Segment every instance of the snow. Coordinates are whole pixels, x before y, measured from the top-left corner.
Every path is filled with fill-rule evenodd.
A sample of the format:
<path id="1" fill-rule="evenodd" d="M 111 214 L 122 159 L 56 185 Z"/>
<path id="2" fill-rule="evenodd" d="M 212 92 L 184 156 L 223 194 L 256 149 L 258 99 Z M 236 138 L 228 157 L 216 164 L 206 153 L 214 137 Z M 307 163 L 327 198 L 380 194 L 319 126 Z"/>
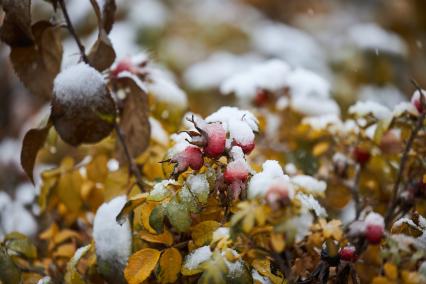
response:
<path id="1" fill-rule="evenodd" d="M 208 260 L 212 256 L 212 252 L 209 246 L 203 246 L 191 252 L 185 259 L 184 264 L 185 268 L 190 269 L 196 269 L 202 263 Z"/>
<path id="2" fill-rule="evenodd" d="M 151 128 L 151 139 L 165 146 L 167 146 L 169 143 L 169 139 L 168 134 L 159 121 L 152 117 L 149 117 L 149 120 Z"/>
<path id="3" fill-rule="evenodd" d="M 305 96 L 296 96 L 292 98 L 290 103 L 292 108 L 296 111 L 307 116 L 317 116 L 330 114 L 339 115 L 340 113 L 340 109 L 338 105 L 334 100 L 325 98 L 321 98 Z"/>
<path id="4" fill-rule="evenodd" d="M 11 202 L 6 204 L 1 211 L 1 224 L 5 234 L 16 231 L 31 237 L 37 233 L 37 223 L 35 219 L 23 206 L 23 205 L 17 202 Z"/>
<path id="5" fill-rule="evenodd" d="M 30 183 L 21 183 L 16 189 L 15 198 L 17 202 L 23 205 L 27 205 L 32 203 L 34 200 L 36 194 L 34 186 Z"/>
<path id="6" fill-rule="evenodd" d="M 318 217 L 323 217 L 323 218 L 327 217 L 327 212 L 311 194 L 304 194 L 300 192 L 296 194 L 296 198 L 301 202 L 303 211 L 308 211 L 313 210 Z"/>
<path id="7" fill-rule="evenodd" d="M 392 114 L 395 117 L 401 116 L 402 114 L 407 113 L 417 116 L 419 113 L 416 107 L 410 102 L 402 102 L 394 106 L 394 108 Z"/>
<path id="8" fill-rule="evenodd" d="M 220 51 L 213 54 L 204 61 L 199 62 L 192 65 L 185 71 L 184 80 L 189 87 L 196 90 L 203 90 L 217 88 L 228 78 L 240 72 L 242 72 L 260 61 L 260 56 L 250 53 L 241 55 L 237 55 L 224 51 Z"/>
<path id="9" fill-rule="evenodd" d="M 287 83 L 286 77 L 290 71 L 289 65 L 283 61 L 275 59 L 274 60 L 270 60 L 260 64 L 253 66 L 246 71 L 235 75 L 224 81 L 220 88 L 222 93 L 227 94 L 234 93 L 240 100 L 250 100 L 255 97 L 258 90 L 267 90 L 271 92 L 274 92 L 284 88 Z"/>
<path id="10" fill-rule="evenodd" d="M 16 154 L 21 152 L 21 144 L 22 143 L 17 140 L 9 138 L 4 138 L 0 143 L 0 164 L 3 165 L 15 165 L 20 167 L 20 156 Z"/>
<path id="11" fill-rule="evenodd" d="M 53 283 L 51 278 L 48 276 L 46 276 L 42 278 L 36 283 L 39 284 L 49 284 Z"/>
<path id="12" fill-rule="evenodd" d="M 252 43 L 255 49 L 264 54 L 271 57 L 277 57 L 289 63 L 294 67 L 302 67 L 322 72 L 327 71 L 323 49 L 312 36 L 305 32 L 293 27 L 279 23 L 265 21 L 257 24 L 250 34 Z"/>
<path id="13" fill-rule="evenodd" d="M 103 95 L 106 94 L 106 85 L 103 76 L 97 70 L 85 63 L 81 63 L 70 66 L 58 74 L 54 81 L 54 88 L 53 90 L 55 98 L 61 103 L 66 104 L 89 105 L 98 102 L 104 98 Z"/>
<path id="14" fill-rule="evenodd" d="M 202 203 L 206 203 L 207 201 L 210 190 L 209 184 L 207 178 L 205 174 L 198 174 L 196 175 L 192 175 L 187 178 L 187 183 L 189 188 L 193 194 L 197 197 L 198 201 Z"/>
<path id="15" fill-rule="evenodd" d="M 384 225 L 384 220 L 382 216 L 382 215 L 379 214 L 374 212 L 370 212 L 366 217 L 365 219 L 365 223 L 368 225 L 374 225 L 379 226 L 384 228 L 385 224 Z"/>
<path id="16" fill-rule="evenodd" d="M 116 217 L 127 201 L 127 196 L 118 196 L 99 207 L 96 213 L 93 226 L 93 238 L 95 242 L 96 249 L 96 253 L 98 260 L 113 265 L 118 265 L 118 267 L 124 267 L 126 264 L 132 248 L 131 228 L 128 219 L 123 225 L 119 225 L 116 221 Z"/>
<path id="17" fill-rule="evenodd" d="M 252 276 L 254 283 L 267 284 L 272 284 L 272 282 L 265 276 L 260 275 L 257 270 L 253 269 L 252 270 Z"/>
<path id="18" fill-rule="evenodd" d="M 275 183 L 288 184 L 290 189 L 290 180 L 288 176 L 284 175 L 283 171 L 281 167 L 277 161 L 272 160 L 268 160 L 263 163 L 262 168 L 262 172 L 256 174 L 252 177 L 248 186 L 248 198 L 253 199 L 259 196 L 264 196 L 272 185 Z"/>
<path id="19" fill-rule="evenodd" d="M 392 32 L 386 30 L 374 23 L 363 23 L 354 26 L 349 29 L 347 33 L 348 38 L 350 42 L 359 48 L 369 50 L 392 53 L 402 55 L 407 55 L 408 49 L 406 45 L 398 35 Z"/>
<path id="20" fill-rule="evenodd" d="M 115 159 L 110 159 L 107 163 L 107 167 L 110 172 L 116 171 L 119 170 L 119 162 Z"/>
<path id="21" fill-rule="evenodd" d="M 213 232 L 213 236 L 212 239 L 214 240 L 218 240 L 224 238 L 230 237 L 230 229 L 226 227 L 221 227 L 217 229 Z"/>
<path id="22" fill-rule="evenodd" d="M 285 226 L 286 228 L 286 232 L 294 232 L 295 234 L 295 241 L 298 242 L 302 241 L 309 233 L 310 235 L 310 228 L 313 222 L 313 217 L 310 213 L 306 212 L 302 212 L 301 214 L 295 217 L 293 217 L 286 221 Z"/>
<path id="23" fill-rule="evenodd" d="M 364 116 L 371 114 L 376 118 L 379 119 L 385 119 L 390 118 L 391 114 L 390 110 L 386 107 L 376 102 L 370 101 L 358 101 L 357 103 L 353 105 L 349 108 L 349 112 L 350 114 L 354 114 L 361 117 Z"/>
<path id="24" fill-rule="evenodd" d="M 241 145 L 244 145 L 249 144 L 254 142 L 255 136 L 252 129 L 251 128 L 245 121 L 241 120 L 234 119 L 229 121 L 229 128 L 230 138 L 233 139 Z"/>
<path id="25" fill-rule="evenodd" d="M 168 17 L 168 10 L 166 6 L 160 1 L 156 0 L 141 0 L 136 4 L 132 5 L 129 14 L 129 20 L 133 23 L 138 27 L 143 28 L 156 28 L 156 29 L 164 27 L 166 25 Z"/>
<path id="26" fill-rule="evenodd" d="M 291 182 L 298 188 L 306 191 L 314 195 L 320 195 L 324 194 L 325 191 L 327 186 L 326 182 L 318 180 L 310 176 L 306 175 L 299 175 L 291 178 Z"/>
<path id="27" fill-rule="evenodd" d="M 228 131 L 230 130 L 230 122 L 233 120 L 241 120 L 245 122 L 253 131 L 258 131 L 258 121 L 254 115 L 250 111 L 241 110 L 235 107 L 224 106 L 214 113 L 208 116 L 205 120 L 208 123 L 221 122 L 225 130 Z"/>
<path id="28" fill-rule="evenodd" d="M 175 180 L 171 179 L 167 180 L 163 180 L 155 184 L 152 190 L 150 191 L 148 199 L 151 200 L 156 201 L 160 201 L 167 197 L 170 193 L 169 189 L 167 187 L 170 185 L 175 185 L 177 184 Z"/>
<path id="29" fill-rule="evenodd" d="M 373 85 L 366 85 L 361 87 L 359 91 L 357 96 L 359 100 L 364 101 L 373 101 L 383 105 L 391 109 L 401 102 L 405 101 L 405 97 L 398 88 L 392 85 L 386 85 L 382 87 Z"/>
<path id="30" fill-rule="evenodd" d="M 297 174 L 297 166 L 296 168 L 295 164 L 291 163 L 287 163 L 284 168 L 285 173 L 291 176 Z"/>
<path id="31" fill-rule="evenodd" d="M 288 74 L 287 83 L 293 97 L 296 96 L 310 97 L 323 98 L 328 98 L 330 95 L 330 84 L 323 78 L 317 74 L 313 72 L 306 69 L 301 68 L 297 68 Z"/>
<path id="32" fill-rule="evenodd" d="M 334 125 L 339 125 L 342 123 L 338 115 L 334 114 L 326 114 L 322 115 L 313 117 L 307 117 L 302 120 L 302 124 L 304 124 L 309 125 L 312 129 L 317 130 L 326 130 L 329 126 Z"/>
<path id="33" fill-rule="evenodd" d="M 168 157 L 172 157 L 184 151 L 187 147 L 191 145 L 188 141 L 192 140 L 188 133 L 184 132 L 180 132 L 180 133 L 173 134 L 170 136 L 171 140 L 175 143 L 169 150 L 168 153 Z"/>
<path id="34" fill-rule="evenodd" d="M 187 100 L 186 95 L 175 83 L 165 76 L 163 72 L 153 72 L 150 77 L 151 79 L 147 84 L 150 93 L 154 95 L 159 101 L 168 103 L 176 107 L 181 108 L 186 108 L 187 104 Z"/>

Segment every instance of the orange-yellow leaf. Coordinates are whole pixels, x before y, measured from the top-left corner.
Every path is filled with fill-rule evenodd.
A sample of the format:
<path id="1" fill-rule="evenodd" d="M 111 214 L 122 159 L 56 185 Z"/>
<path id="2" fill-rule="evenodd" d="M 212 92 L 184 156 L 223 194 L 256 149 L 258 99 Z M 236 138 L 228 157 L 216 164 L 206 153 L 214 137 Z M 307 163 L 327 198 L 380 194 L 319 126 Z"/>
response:
<path id="1" fill-rule="evenodd" d="M 164 244 L 168 246 L 171 246 L 173 243 L 173 237 L 171 233 L 166 228 L 163 233 L 159 234 L 152 234 L 148 232 L 144 231 L 142 231 L 140 232 L 140 236 L 143 240 L 154 243 L 159 243 Z"/>
<path id="2" fill-rule="evenodd" d="M 160 255 L 160 251 L 150 248 L 145 248 L 140 250 L 134 254 L 130 257 L 127 265 L 124 271 L 125 278 L 129 284 L 138 284 L 142 282 L 148 278 L 155 267 L 159 259 Z"/>
<path id="3" fill-rule="evenodd" d="M 182 257 L 180 251 L 175 248 L 168 248 L 162 254 L 159 262 L 160 266 L 160 271 L 158 277 L 161 283 L 174 283 L 177 281 L 178 275 L 181 269 L 182 261 Z"/>
<path id="4" fill-rule="evenodd" d="M 215 230 L 221 226 L 222 225 L 218 222 L 214 221 L 209 220 L 211 221 L 205 221 L 200 223 L 191 228 L 192 234 L 192 238 L 194 242 L 197 246 L 202 246 L 209 243 L 212 239 L 212 235 Z"/>

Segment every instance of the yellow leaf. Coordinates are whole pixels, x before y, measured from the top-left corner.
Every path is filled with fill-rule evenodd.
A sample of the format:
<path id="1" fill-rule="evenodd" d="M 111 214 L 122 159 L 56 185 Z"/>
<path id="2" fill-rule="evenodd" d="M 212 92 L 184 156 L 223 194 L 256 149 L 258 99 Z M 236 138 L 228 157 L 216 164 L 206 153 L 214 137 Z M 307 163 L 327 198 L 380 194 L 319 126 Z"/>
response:
<path id="1" fill-rule="evenodd" d="M 125 277 L 129 284 L 138 284 L 142 282 L 148 278 L 155 267 L 159 259 L 160 255 L 160 251 L 150 248 L 145 248 L 140 250 L 131 256 L 125 269 L 124 268 L 124 273 Z"/>
<path id="2" fill-rule="evenodd" d="M 91 244 L 88 245 L 80 248 L 76 251 L 74 255 L 70 260 L 67 265 L 65 277 L 65 282 L 69 284 L 84 284 L 85 282 L 80 274 L 77 269 L 77 266 L 81 258 L 84 257 L 91 248 Z"/>
<path id="3" fill-rule="evenodd" d="M 129 199 L 121 210 L 119 214 L 117 215 L 116 220 L 119 224 L 123 224 L 130 213 L 133 209 L 145 202 L 146 198 L 148 195 L 148 193 L 141 193 L 134 196 Z"/>
<path id="4" fill-rule="evenodd" d="M 328 142 L 321 142 L 317 144 L 316 144 L 313 149 L 312 152 L 314 156 L 319 156 L 323 154 L 328 150 L 330 145 L 329 144 Z"/>
<path id="5" fill-rule="evenodd" d="M 107 166 L 108 160 L 106 156 L 104 155 L 98 155 L 88 164 L 86 168 L 87 172 L 87 176 L 91 181 L 96 182 L 103 182 L 106 178 L 108 175 L 108 170 Z"/>
<path id="6" fill-rule="evenodd" d="M 271 236 L 271 243 L 272 247 L 276 252 L 280 253 L 284 250 L 285 246 L 285 242 L 283 234 L 279 233 L 272 233 Z"/>
<path id="7" fill-rule="evenodd" d="M 182 263 L 182 257 L 180 251 L 175 248 L 167 248 L 162 254 L 159 263 L 160 267 L 159 278 L 161 283 L 175 283 L 178 277 L 178 275 L 181 269 Z"/>
<path id="8" fill-rule="evenodd" d="M 65 229 L 61 231 L 54 236 L 53 240 L 55 244 L 59 244 L 64 242 L 70 239 L 75 238 L 80 240 L 81 238 L 77 232 L 67 229 Z"/>
<path id="9" fill-rule="evenodd" d="M 200 246 L 210 243 L 214 231 L 222 225 L 218 222 L 214 221 L 204 221 L 192 227 L 192 238 L 195 244 L 195 245 Z"/>
<path id="10" fill-rule="evenodd" d="M 255 259 L 252 264 L 253 267 L 262 275 L 268 277 L 271 282 L 275 284 L 281 283 L 285 283 L 284 280 L 277 276 L 272 273 L 270 267 L 270 261 L 267 259 Z"/>
<path id="11" fill-rule="evenodd" d="M 171 246 L 173 243 L 173 237 L 171 233 L 166 229 L 164 229 L 164 232 L 160 234 L 152 234 L 148 232 L 144 231 L 142 231 L 140 232 L 140 236 L 143 240 L 154 243 L 159 243 L 164 244 L 168 246 Z"/>
<path id="12" fill-rule="evenodd" d="M 157 233 L 155 229 L 151 227 L 150 222 L 150 218 L 151 214 L 154 209 L 154 208 L 159 204 L 155 202 L 145 202 L 141 207 L 141 220 L 144 227 L 147 231 L 153 234 L 155 234 Z"/>
<path id="13" fill-rule="evenodd" d="M 78 170 L 73 170 L 73 160 L 70 158 L 65 158 L 61 164 L 61 169 L 62 173 L 56 188 L 58 196 L 61 201 L 67 208 L 69 210 L 73 212 L 78 212 L 82 205 L 82 201 L 80 193 L 81 186 L 83 181 L 82 177 Z"/>
<path id="14" fill-rule="evenodd" d="M 68 243 L 58 247 L 53 254 L 54 257 L 58 257 L 71 258 L 74 254 L 76 249 L 75 244 L 69 243 Z"/>
<path id="15" fill-rule="evenodd" d="M 375 277 L 372 282 L 372 284 L 389 284 L 389 279 L 386 279 L 388 278 L 381 276 L 377 276 L 379 277 Z"/>
<path id="16" fill-rule="evenodd" d="M 389 262 L 386 262 L 384 266 L 384 272 L 387 277 L 388 278 L 392 280 L 396 280 L 398 276 L 398 274 L 397 267 L 393 264 Z"/>

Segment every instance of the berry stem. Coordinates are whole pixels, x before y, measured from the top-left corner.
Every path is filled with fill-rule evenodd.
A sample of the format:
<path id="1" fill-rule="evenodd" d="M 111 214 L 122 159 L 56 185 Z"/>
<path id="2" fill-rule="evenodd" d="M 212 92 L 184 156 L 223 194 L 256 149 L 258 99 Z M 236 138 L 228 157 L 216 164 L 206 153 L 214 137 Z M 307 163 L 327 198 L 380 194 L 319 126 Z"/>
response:
<path id="1" fill-rule="evenodd" d="M 394 212 L 398 204 L 398 197 L 400 184 L 403 178 L 403 176 L 408 159 L 409 153 L 413 145 L 414 141 L 417 136 L 418 132 L 422 129 L 423 125 L 426 115 L 426 111 L 422 111 L 417 119 L 414 129 L 413 129 L 407 142 L 400 161 L 399 168 L 397 176 L 393 189 L 392 199 L 391 204 L 386 213 L 385 218 L 385 225 L 387 229 L 395 216 Z M 421 89 L 416 83 L 414 83 L 422 96 L 423 96 Z"/>
<path id="2" fill-rule="evenodd" d="M 67 24 L 67 27 L 69 31 L 73 37 L 80 51 L 82 59 L 85 63 L 89 63 L 89 61 L 85 53 L 85 48 L 81 42 L 73 26 L 66 7 L 64 0 L 58 0 L 59 3 L 64 16 L 65 20 Z"/>

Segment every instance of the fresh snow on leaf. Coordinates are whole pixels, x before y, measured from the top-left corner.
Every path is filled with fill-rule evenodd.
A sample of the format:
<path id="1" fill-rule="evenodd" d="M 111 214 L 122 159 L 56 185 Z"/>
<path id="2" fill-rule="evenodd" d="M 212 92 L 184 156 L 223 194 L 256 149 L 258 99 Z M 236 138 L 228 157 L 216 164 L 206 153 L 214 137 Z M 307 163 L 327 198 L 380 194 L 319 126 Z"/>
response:
<path id="1" fill-rule="evenodd" d="M 321 181 L 307 175 L 299 175 L 291 178 L 291 182 L 298 188 L 303 189 L 307 192 L 315 196 L 316 195 L 323 195 L 326 189 L 327 185 L 324 181 Z"/>
<path id="2" fill-rule="evenodd" d="M 296 194 L 296 198 L 301 202 L 302 206 L 302 210 L 307 211 L 313 210 L 314 211 L 316 216 L 321 217 L 327 217 L 327 212 L 311 194 L 307 194 L 301 193 L 300 192 Z"/>
<path id="3" fill-rule="evenodd" d="M 386 107 L 376 102 L 370 101 L 358 101 L 357 103 L 353 105 L 349 108 L 349 112 L 350 114 L 354 114 L 361 117 L 366 116 L 370 114 L 374 116 L 375 118 L 380 119 L 385 119 L 391 116 L 391 114 L 390 110 Z"/>
<path id="4" fill-rule="evenodd" d="M 193 251 L 185 258 L 184 265 L 187 269 L 194 269 L 198 268 L 200 264 L 206 261 L 211 258 L 212 254 L 212 252 L 209 246 L 203 246 Z"/>
<path id="5" fill-rule="evenodd" d="M 95 242 L 96 252 L 98 260 L 113 265 L 118 265 L 117 268 L 123 268 L 126 264 L 131 251 L 132 242 L 130 225 L 128 220 L 125 221 L 123 225 L 119 225 L 116 221 L 117 216 L 125 204 L 127 200 L 126 196 L 119 196 L 104 204 L 97 210 L 94 221 L 93 230 L 93 237 Z"/>
<path id="6" fill-rule="evenodd" d="M 70 66 L 57 75 L 54 81 L 54 94 L 58 101 L 64 104 L 80 104 L 89 105 L 104 98 L 98 95 L 106 92 L 106 85 L 103 76 L 97 70 L 85 63 L 80 63 L 75 65 Z"/>
<path id="7" fill-rule="evenodd" d="M 258 121 L 256 117 L 249 111 L 241 110 L 235 107 L 224 106 L 214 113 L 208 116 L 205 121 L 209 123 L 216 122 L 221 122 L 223 126 L 226 131 L 230 131 L 230 124 L 232 120 L 239 120 L 243 121 L 254 131 L 258 131 Z"/>

